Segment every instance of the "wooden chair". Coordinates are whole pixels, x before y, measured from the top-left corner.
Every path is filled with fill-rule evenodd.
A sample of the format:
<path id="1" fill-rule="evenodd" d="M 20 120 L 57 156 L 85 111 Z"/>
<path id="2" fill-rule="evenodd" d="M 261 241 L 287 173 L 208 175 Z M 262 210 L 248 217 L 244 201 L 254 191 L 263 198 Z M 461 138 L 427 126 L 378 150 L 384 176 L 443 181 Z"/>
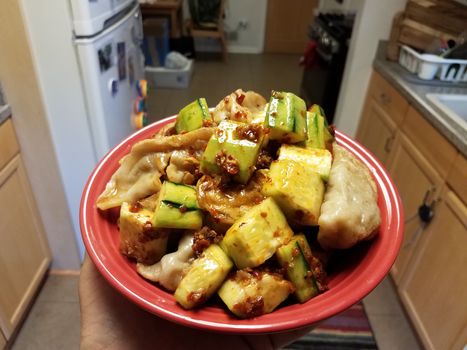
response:
<path id="1" fill-rule="evenodd" d="M 224 12 L 225 0 L 220 0 L 219 3 L 217 16 L 213 16 L 212 20 L 205 21 L 197 16 L 195 5 L 210 0 L 189 0 L 190 6 L 190 10 L 192 18 L 186 21 L 186 27 L 188 34 L 195 38 L 196 37 L 208 37 L 213 38 L 219 40 L 221 47 L 223 60 L 226 61 L 227 57 L 227 48 L 223 22 L 224 16 Z"/>

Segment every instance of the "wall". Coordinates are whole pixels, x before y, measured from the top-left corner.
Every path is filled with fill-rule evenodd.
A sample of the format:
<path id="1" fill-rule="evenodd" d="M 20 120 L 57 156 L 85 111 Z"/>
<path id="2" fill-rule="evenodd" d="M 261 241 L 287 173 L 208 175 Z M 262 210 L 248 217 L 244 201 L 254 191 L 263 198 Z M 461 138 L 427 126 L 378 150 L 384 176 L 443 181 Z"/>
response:
<path id="1" fill-rule="evenodd" d="M 226 11 L 225 27 L 228 32 L 238 28 L 240 20 L 244 20 L 248 23 L 245 29 L 238 29 L 238 35 L 237 40 L 228 40 L 229 52 L 238 53 L 260 53 L 263 51 L 267 11 L 267 0 L 232 0 L 227 2 Z"/>
<path id="2" fill-rule="evenodd" d="M 228 43 L 228 51 L 234 53 L 260 53 L 263 51 L 266 22 L 267 4 L 267 0 L 226 0 L 224 26 L 226 32 L 231 32 L 237 30 L 237 40 L 231 40 L 227 35 Z M 204 39 L 199 38 L 195 42 L 197 50 L 204 52 L 220 52 L 220 46 L 216 40 Z M 190 18 L 190 16 L 186 0 L 184 3 L 184 18 Z M 245 20 L 247 23 L 246 28 L 238 29 L 240 20 Z"/>
<path id="3" fill-rule="evenodd" d="M 351 136 L 354 136 L 357 130 L 368 84 L 372 69 L 372 64 L 376 51 L 379 40 L 388 39 L 394 14 L 402 10 L 405 6 L 406 0 L 379 1 L 361 0 L 352 0 L 352 4 L 357 11 L 357 15 L 349 48 L 348 56 L 338 101 L 334 121 L 338 129 L 346 133 Z"/>
<path id="4" fill-rule="evenodd" d="M 61 0 L 50 0 L 45 3 L 34 0 L 22 0 L 28 30 L 31 40 L 31 47 L 33 60 L 37 68 L 37 72 L 40 88 L 43 94 L 43 100 L 47 119 L 59 166 L 75 236 L 80 256 L 84 255 L 84 246 L 81 239 L 79 223 L 79 208 L 82 191 L 89 175 L 97 162 L 97 158 L 94 151 L 86 110 L 76 55 L 72 42 L 72 26 L 68 2 Z M 60 64 L 51 64 L 51 62 L 60 62 Z"/>
<path id="5" fill-rule="evenodd" d="M 338 11 L 341 12 L 355 12 L 360 9 L 363 2 L 362 0 L 342 0 L 342 4 L 334 0 L 320 0 L 319 5 L 319 11 L 326 12 Z"/>
<path id="6" fill-rule="evenodd" d="M 53 256 L 53 263 L 52 268 L 63 269 L 78 269 L 80 264 L 67 204 L 57 160 L 48 125 L 47 117 L 40 86 L 38 85 L 37 69 L 31 56 L 31 43 L 29 35 L 24 25 L 24 15 L 20 2 L 13 0 L 3 0 L 0 15 L 0 77 L 6 98 L 12 109 L 12 118 L 19 141 L 24 162 L 33 191 L 31 196 L 35 197 Z M 61 62 L 51 61 L 50 66 Z"/>

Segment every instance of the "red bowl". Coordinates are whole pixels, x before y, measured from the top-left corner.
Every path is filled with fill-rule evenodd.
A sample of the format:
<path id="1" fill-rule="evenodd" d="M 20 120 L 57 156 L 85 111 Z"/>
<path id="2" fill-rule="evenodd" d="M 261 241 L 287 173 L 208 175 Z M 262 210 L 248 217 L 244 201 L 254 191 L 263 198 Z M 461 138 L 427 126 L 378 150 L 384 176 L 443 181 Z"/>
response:
<path id="1" fill-rule="evenodd" d="M 150 136 L 176 117 L 170 117 L 148 126 L 130 136 L 109 152 L 99 163 L 88 180 L 81 199 L 80 222 L 83 241 L 90 257 L 100 272 L 119 292 L 142 308 L 163 318 L 186 326 L 225 333 L 240 333 L 245 334 L 278 332 L 312 325 L 339 313 L 361 300 L 377 286 L 389 271 L 399 251 L 403 236 L 403 216 L 401 200 L 395 187 L 382 165 L 363 147 L 341 132 L 336 131 L 337 142 L 357 156 L 370 169 L 378 188 L 379 195 L 378 204 L 380 208 L 382 220 L 379 234 L 371 241 L 359 244 L 355 247 L 339 255 L 339 261 L 329 273 L 329 290 L 303 304 L 290 303 L 279 308 L 272 313 L 251 319 L 243 320 L 236 318 L 220 303 L 211 303 L 197 310 L 186 311 L 176 303 L 172 294 L 145 280 L 137 274 L 134 264 L 119 252 L 119 234 L 115 218 L 115 211 L 102 212 L 96 208 L 96 200 L 119 165 L 119 160 L 130 151 L 133 144 Z"/>

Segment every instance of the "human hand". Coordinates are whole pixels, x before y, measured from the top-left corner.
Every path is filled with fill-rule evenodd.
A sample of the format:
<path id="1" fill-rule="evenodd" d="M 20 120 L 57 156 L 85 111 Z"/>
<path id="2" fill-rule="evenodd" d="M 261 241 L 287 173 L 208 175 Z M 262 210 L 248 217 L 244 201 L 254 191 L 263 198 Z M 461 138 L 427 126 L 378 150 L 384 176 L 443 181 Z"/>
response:
<path id="1" fill-rule="evenodd" d="M 219 349 L 225 350 L 252 349 L 276 349 L 287 344 L 309 332 L 310 328 L 302 329 L 289 332 L 264 335 L 228 335 L 203 331 L 182 326 L 162 319 L 139 308 L 116 291 L 100 274 L 87 255 L 81 269 L 79 289 L 81 316 L 81 350 L 111 349 L 115 350 L 150 349 L 175 350 L 198 349 L 202 350 Z"/>

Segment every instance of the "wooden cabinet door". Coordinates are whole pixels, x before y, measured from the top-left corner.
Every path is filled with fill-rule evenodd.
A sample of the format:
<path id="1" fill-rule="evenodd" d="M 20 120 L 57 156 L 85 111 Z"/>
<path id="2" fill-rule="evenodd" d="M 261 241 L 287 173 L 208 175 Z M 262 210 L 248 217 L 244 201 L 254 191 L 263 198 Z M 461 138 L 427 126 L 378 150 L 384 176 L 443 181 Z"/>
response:
<path id="1" fill-rule="evenodd" d="M 404 240 L 398 257 L 391 271 L 392 276 L 396 284 L 399 284 L 404 271 L 417 243 L 418 237 L 417 231 L 422 224 L 417 215 L 419 206 L 422 204 L 427 193 L 431 191 L 430 196 L 432 200 L 439 196 L 439 191 L 442 186 L 443 180 L 403 133 L 399 133 L 396 138 L 390 159 L 388 161 L 388 169 L 401 197 L 403 205 L 405 217 L 405 221 Z"/>
<path id="2" fill-rule="evenodd" d="M 290 53 L 303 54 L 308 40 L 307 31 L 308 33 L 308 26 L 312 23 L 314 15 L 314 10 L 318 5 L 318 0 L 291 0 L 287 1 L 277 0 L 268 0 L 267 8 L 266 29 L 264 51 L 270 53 Z M 276 74 L 280 74 L 278 71 Z"/>
<path id="3" fill-rule="evenodd" d="M 396 125 L 386 114 L 373 97 L 368 96 L 364 109 L 361 123 L 357 135 L 357 140 L 370 150 L 381 162 L 384 165 L 386 165 L 395 137 L 396 129 Z"/>
<path id="4" fill-rule="evenodd" d="M 3 215 L 0 225 L 0 325 L 4 335 L 8 340 L 21 318 L 47 269 L 51 259 L 50 254 L 36 207 L 20 155 L 18 153 L 0 172 L 0 211 Z"/>
<path id="5" fill-rule="evenodd" d="M 1 331 L 0 329 L 0 349 L 4 349 L 6 345 L 6 340 Z"/>
<path id="6" fill-rule="evenodd" d="M 467 208 L 453 192 L 447 191 L 442 195 L 433 220 L 420 238 L 416 254 L 411 261 L 411 265 L 403 279 L 399 288 L 402 299 L 417 329 L 426 348 L 443 350 L 448 349 L 463 349 L 461 343 L 467 340 L 458 338 L 466 335 L 467 319 L 466 313 L 467 301 Z"/>

